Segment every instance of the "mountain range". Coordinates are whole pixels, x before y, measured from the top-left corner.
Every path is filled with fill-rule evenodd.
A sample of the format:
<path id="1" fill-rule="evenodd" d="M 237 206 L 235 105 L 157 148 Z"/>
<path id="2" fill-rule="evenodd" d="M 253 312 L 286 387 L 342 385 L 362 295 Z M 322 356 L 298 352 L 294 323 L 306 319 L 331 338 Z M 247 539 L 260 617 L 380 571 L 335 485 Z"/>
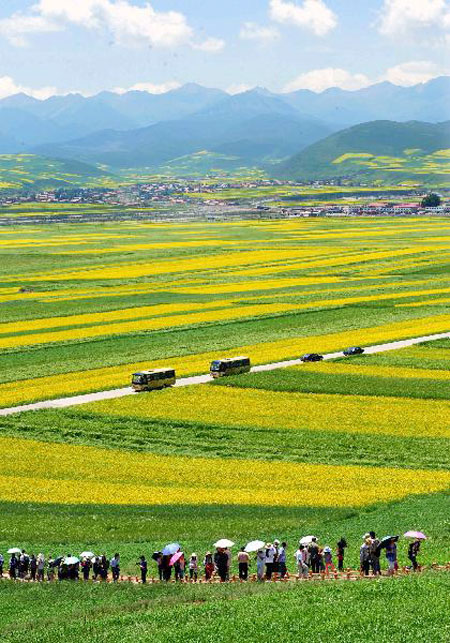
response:
<path id="1" fill-rule="evenodd" d="M 348 91 L 335 88 L 319 93 L 303 90 L 287 94 L 274 94 L 260 87 L 231 96 L 221 90 L 188 84 L 158 96 L 144 91 L 131 91 L 123 93 L 103 92 L 91 97 L 74 94 L 38 100 L 23 93 L 0 100 L 0 154 L 29 152 L 53 158 L 72 159 L 92 164 L 105 164 L 113 168 L 147 167 L 156 169 L 177 159 L 207 151 L 216 159 L 225 158 L 228 167 L 256 166 L 268 168 L 298 154 L 313 144 L 339 131 L 363 122 L 378 120 L 440 122 L 450 119 L 450 77 L 440 77 L 412 87 L 399 87 L 385 81 L 357 91 Z"/>

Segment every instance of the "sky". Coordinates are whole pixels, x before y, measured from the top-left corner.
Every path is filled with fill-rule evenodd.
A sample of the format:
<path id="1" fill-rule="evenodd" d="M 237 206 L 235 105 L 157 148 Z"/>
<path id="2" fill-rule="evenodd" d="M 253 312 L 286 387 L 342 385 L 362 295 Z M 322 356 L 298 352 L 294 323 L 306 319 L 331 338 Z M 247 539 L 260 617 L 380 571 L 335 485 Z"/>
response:
<path id="1" fill-rule="evenodd" d="M 233 94 L 259 85 L 277 93 L 306 89 L 321 91 L 334 86 L 352 90 L 385 80 L 407 86 L 450 73 L 450 0 L 0 0 L 0 98 L 22 91 L 42 99 L 54 94 L 77 92 L 89 95 L 105 90 L 123 92 L 131 88 L 160 93 L 189 82 L 223 89 Z"/>

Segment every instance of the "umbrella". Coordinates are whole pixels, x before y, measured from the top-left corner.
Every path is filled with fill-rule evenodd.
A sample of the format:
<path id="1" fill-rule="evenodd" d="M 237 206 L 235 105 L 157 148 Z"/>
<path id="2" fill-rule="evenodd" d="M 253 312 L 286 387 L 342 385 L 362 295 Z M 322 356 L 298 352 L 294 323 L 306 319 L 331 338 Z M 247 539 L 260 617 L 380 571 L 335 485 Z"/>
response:
<path id="1" fill-rule="evenodd" d="M 80 562 L 79 558 L 78 558 L 74 556 L 70 556 L 63 559 L 65 560 L 63 561 L 65 565 L 71 565 L 76 564 Z"/>
<path id="2" fill-rule="evenodd" d="M 171 559 L 170 557 L 169 565 L 172 566 L 183 556 L 183 552 L 180 551 L 172 555 Z"/>
<path id="3" fill-rule="evenodd" d="M 302 538 L 299 542 L 303 545 L 307 545 L 311 543 L 316 537 L 311 535 L 310 536 L 306 536 Z"/>
<path id="4" fill-rule="evenodd" d="M 179 543 L 173 543 L 166 545 L 162 551 L 163 555 L 172 555 L 182 548 L 181 547 Z"/>
<path id="5" fill-rule="evenodd" d="M 404 537 L 410 538 L 421 539 L 427 539 L 427 537 L 423 532 L 417 531 L 407 531 L 404 535 Z"/>
<path id="6" fill-rule="evenodd" d="M 255 540 L 248 543 L 245 548 L 245 552 L 250 553 L 255 552 L 262 548 L 264 548 L 265 544 L 265 542 L 260 540 Z"/>
<path id="7" fill-rule="evenodd" d="M 59 557 L 55 558 L 51 564 L 52 567 L 56 567 L 60 564 L 64 557 L 62 556 L 57 556 Z M 50 566 L 50 563 L 49 564 Z"/>
<path id="8" fill-rule="evenodd" d="M 399 536 L 394 536 L 390 535 L 382 538 L 376 549 L 376 554 L 379 555 L 381 550 L 382 549 L 387 547 L 388 543 L 392 540 L 393 540 L 397 542 L 399 538 Z"/>
<path id="9" fill-rule="evenodd" d="M 92 552 L 89 551 L 85 551 L 80 554 L 81 559 L 82 558 L 88 558 L 90 559 L 95 558 L 95 554 Z"/>
<path id="10" fill-rule="evenodd" d="M 11 548 L 6 552 L 9 554 L 19 554 L 21 553 L 21 549 L 17 548 Z"/>
<path id="11" fill-rule="evenodd" d="M 228 539 L 224 538 L 223 538 L 214 543 L 214 547 L 219 548 L 225 548 L 232 547 L 234 544 L 234 542 Z"/>

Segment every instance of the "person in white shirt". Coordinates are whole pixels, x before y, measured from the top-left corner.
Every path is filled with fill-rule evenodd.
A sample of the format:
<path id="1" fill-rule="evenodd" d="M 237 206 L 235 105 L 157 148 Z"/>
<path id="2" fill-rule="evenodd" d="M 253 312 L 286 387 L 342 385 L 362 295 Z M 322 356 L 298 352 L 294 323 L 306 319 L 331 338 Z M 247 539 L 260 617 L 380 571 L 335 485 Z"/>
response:
<path id="1" fill-rule="evenodd" d="M 265 555 L 266 577 L 267 582 L 272 580 L 273 569 L 276 552 L 275 547 L 271 543 L 267 543 L 266 546 Z"/>
<path id="2" fill-rule="evenodd" d="M 307 578 L 309 570 L 307 563 L 306 565 L 306 560 L 307 550 L 305 546 L 299 543 L 299 547 L 295 553 L 294 556 L 297 565 L 298 575 L 297 576 Z"/>
<path id="3" fill-rule="evenodd" d="M 120 557 L 118 553 L 117 552 L 111 560 L 110 559 L 110 564 L 112 572 L 114 582 L 117 582 L 119 578 L 120 570 Z"/>

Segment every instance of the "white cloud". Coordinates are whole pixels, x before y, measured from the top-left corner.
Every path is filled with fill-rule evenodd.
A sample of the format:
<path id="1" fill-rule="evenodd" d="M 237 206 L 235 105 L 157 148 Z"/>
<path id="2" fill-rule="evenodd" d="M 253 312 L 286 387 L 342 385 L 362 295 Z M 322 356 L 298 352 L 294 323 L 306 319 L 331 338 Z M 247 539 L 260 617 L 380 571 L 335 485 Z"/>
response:
<path id="1" fill-rule="evenodd" d="M 345 69 L 331 68 L 326 68 L 309 71 L 299 75 L 285 86 L 283 92 L 292 92 L 301 89 L 308 89 L 315 92 L 320 92 L 332 87 L 337 87 L 348 90 L 356 90 L 371 84 L 371 82 L 366 75 L 357 73 L 353 74 Z"/>
<path id="2" fill-rule="evenodd" d="M 144 82 L 137 83 L 132 86 L 128 88 L 120 88 L 118 87 L 113 89 L 114 93 L 123 94 L 129 91 L 142 91 L 147 92 L 153 94 L 163 94 L 180 87 L 181 83 L 174 81 L 167 81 L 167 82 L 159 84 Z"/>
<path id="3" fill-rule="evenodd" d="M 448 0 L 385 0 L 381 10 L 379 29 L 382 34 L 392 36 L 403 34 L 409 30 L 422 29 L 435 26 L 438 29 L 450 27 L 450 5 Z"/>
<path id="4" fill-rule="evenodd" d="M 5 36 L 14 46 L 27 46 L 27 36 L 34 33 L 42 33 L 59 31 L 60 27 L 55 23 L 39 15 L 28 15 L 17 12 L 8 18 L 0 20 L 0 35 Z"/>
<path id="5" fill-rule="evenodd" d="M 244 40 L 249 40 L 258 41 L 264 44 L 278 39 L 280 35 L 278 30 L 274 27 L 270 26 L 264 26 L 251 22 L 245 22 L 240 31 L 240 38 Z"/>
<path id="6" fill-rule="evenodd" d="M 15 94 L 24 93 L 35 98 L 43 100 L 58 93 L 55 87 L 46 87 L 35 89 L 16 83 L 12 77 L 8 76 L 2 76 L 0 79 L 0 99 L 2 99 Z"/>
<path id="7" fill-rule="evenodd" d="M 337 15 L 327 6 L 323 0 L 304 0 L 300 6 L 294 2 L 283 0 L 270 0 L 269 7 L 269 14 L 272 20 L 279 23 L 290 24 L 310 29 L 315 34 L 321 36 L 325 35 L 336 27 L 337 23 Z"/>
<path id="8" fill-rule="evenodd" d="M 384 81 L 388 81 L 395 85 L 402 86 L 410 86 L 426 82 L 438 76 L 450 75 L 450 66 L 445 67 L 430 61 L 409 61 L 389 68 L 382 74 L 377 77 L 370 78 L 363 73 L 353 73 L 340 68 L 327 68 L 312 70 L 301 74 L 284 86 L 283 92 L 291 92 L 306 88 L 317 93 L 333 87 L 337 87 L 346 90 L 356 90 Z"/>
<path id="9" fill-rule="evenodd" d="M 441 75 L 446 75 L 450 74 L 450 67 L 446 68 L 440 66 L 435 63 L 427 61 L 411 61 L 409 62 L 400 64 L 390 68 L 386 72 L 383 78 L 396 85 L 407 86 L 411 86 L 417 84 L 426 82 L 431 79 Z"/>
<path id="10" fill-rule="evenodd" d="M 223 47 L 223 41 L 209 37 L 202 45 L 195 45 L 193 39 L 194 33 L 184 14 L 177 11 L 156 11 L 150 3 L 139 5 L 127 0 L 39 0 L 36 4 L 32 5 L 27 12 L 18 12 L 0 21 L 0 33 L 7 37 L 13 44 L 24 44 L 25 36 L 39 32 L 63 30 L 69 25 L 73 25 L 110 34 L 118 43 L 128 45 L 145 45 L 155 47 L 173 47 L 183 45 L 189 45 L 196 48 L 203 48 L 208 51 L 217 51 Z"/>
<path id="11" fill-rule="evenodd" d="M 192 46 L 194 49 L 210 53 L 217 53 L 223 50 L 225 45 L 225 41 L 218 38 L 211 37 L 200 43 L 192 43 Z"/>
<path id="12" fill-rule="evenodd" d="M 250 90 L 254 88 L 254 86 L 247 84 L 243 84 L 245 83 L 240 84 L 236 83 L 229 86 L 226 90 L 226 92 L 232 95 L 239 94 Z"/>

